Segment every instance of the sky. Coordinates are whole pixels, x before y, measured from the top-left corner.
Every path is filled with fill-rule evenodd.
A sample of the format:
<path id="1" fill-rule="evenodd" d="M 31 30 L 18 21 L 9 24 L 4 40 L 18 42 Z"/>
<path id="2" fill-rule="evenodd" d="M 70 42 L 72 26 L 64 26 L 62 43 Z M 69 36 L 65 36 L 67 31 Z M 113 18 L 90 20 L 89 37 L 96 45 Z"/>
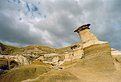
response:
<path id="1" fill-rule="evenodd" d="M 90 28 L 93 33 L 102 41 L 108 41 L 112 47 L 117 49 L 121 49 L 121 0 L 0 0 L 0 42 L 11 45 L 16 46 L 22 47 L 23 46 L 34 44 L 44 45 L 52 47 L 63 47 L 71 45 L 80 42 L 80 39 L 77 33 L 74 33 L 74 30 L 78 27 L 84 24 L 91 24 Z"/>

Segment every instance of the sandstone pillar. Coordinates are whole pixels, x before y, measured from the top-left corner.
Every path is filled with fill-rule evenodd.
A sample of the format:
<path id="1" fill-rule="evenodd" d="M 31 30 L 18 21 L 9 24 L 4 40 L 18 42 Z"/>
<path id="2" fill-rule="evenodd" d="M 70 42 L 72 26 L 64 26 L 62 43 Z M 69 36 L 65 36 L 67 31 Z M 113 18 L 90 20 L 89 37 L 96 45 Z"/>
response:
<path id="1" fill-rule="evenodd" d="M 89 29 L 90 24 L 85 24 L 87 25 L 83 25 L 74 31 L 75 33 L 76 31 L 79 35 L 82 42 L 87 42 L 93 40 L 97 40 L 98 41 L 97 37 L 92 33 L 90 31 L 90 27 Z"/>

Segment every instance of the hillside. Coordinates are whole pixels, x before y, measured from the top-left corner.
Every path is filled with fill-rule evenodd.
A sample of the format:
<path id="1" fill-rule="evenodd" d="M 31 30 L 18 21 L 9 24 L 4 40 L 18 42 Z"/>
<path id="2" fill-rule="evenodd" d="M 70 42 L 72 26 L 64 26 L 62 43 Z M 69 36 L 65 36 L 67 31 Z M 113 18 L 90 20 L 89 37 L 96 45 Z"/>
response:
<path id="1" fill-rule="evenodd" d="M 63 53 L 67 51 L 70 51 L 70 47 L 58 48 L 52 48 L 47 46 L 37 45 L 31 45 L 23 47 L 17 47 L 8 45 L 1 43 L 0 44 L 0 54 L 3 55 L 10 55 L 23 54 L 38 54 L 36 55 L 43 54 L 55 53 L 59 53 L 59 54 Z"/>
<path id="2" fill-rule="evenodd" d="M 13 53 L 14 52 L 20 48 L 17 47 L 8 45 L 1 43 L 0 44 L 0 54 L 5 55 L 9 55 Z"/>
<path id="3" fill-rule="evenodd" d="M 27 66 L 23 66 L 19 68 L 15 69 L 13 69 L 4 74 L 0 76 L 0 82 L 9 82 L 7 81 L 12 82 L 22 82 L 20 81 L 25 80 L 31 78 L 35 78 L 42 74 L 43 74 L 51 70 L 47 65 L 31 65 Z"/>

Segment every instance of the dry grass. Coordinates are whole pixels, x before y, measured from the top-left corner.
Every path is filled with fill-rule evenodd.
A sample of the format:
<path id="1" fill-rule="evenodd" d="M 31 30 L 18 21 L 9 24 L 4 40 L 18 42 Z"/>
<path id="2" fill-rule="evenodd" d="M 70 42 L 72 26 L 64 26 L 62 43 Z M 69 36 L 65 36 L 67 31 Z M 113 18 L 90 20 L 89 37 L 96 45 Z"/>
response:
<path id="1" fill-rule="evenodd" d="M 0 82 L 22 82 L 20 81 L 25 80 L 30 78 L 34 78 L 40 75 L 49 71 L 51 69 L 47 66 L 35 65 L 31 65 L 27 66 L 21 67 L 17 69 L 13 69 L 9 71 L 7 71 L 9 72 L 5 74 L 1 76 L 0 77 Z"/>
<path id="2" fill-rule="evenodd" d="M 2 44 L 4 43 L 0 43 L 0 45 L 1 49 L 0 54 L 8 55 L 12 53 L 18 49 L 18 48 L 13 46 Z"/>
<path id="3" fill-rule="evenodd" d="M 58 48 L 52 48 L 47 46 L 39 45 L 32 45 L 24 47 L 20 47 L 20 48 L 8 45 L 1 43 L 0 42 L 0 47 L 4 48 L 2 49 L 4 50 L 0 51 L 0 54 L 12 55 L 21 54 L 29 54 L 27 53 L 31 54 L 38 53 L 38 54 L 42 54 L 55 53 L 63 53 L 70 50 L 70 47 Z"/>

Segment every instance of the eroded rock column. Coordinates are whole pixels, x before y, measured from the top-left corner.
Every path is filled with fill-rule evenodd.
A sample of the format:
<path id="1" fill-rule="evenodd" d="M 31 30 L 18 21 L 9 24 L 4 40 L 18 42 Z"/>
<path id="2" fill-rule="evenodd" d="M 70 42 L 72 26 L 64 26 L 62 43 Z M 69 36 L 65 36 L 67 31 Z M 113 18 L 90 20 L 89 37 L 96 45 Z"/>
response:
<path id="1" fill-rule="evenodd" d="M 92 33 L 90 31 L 90 27 L 89 29 L 90 24 L 85 24 L 87 25 L 83 25 L 74 31 L 75 33 L 76 31 L 79 35 L 82 42 L 87 42 L 93 40 L 94 40 L 98 41 L 97 37 Z"/>

